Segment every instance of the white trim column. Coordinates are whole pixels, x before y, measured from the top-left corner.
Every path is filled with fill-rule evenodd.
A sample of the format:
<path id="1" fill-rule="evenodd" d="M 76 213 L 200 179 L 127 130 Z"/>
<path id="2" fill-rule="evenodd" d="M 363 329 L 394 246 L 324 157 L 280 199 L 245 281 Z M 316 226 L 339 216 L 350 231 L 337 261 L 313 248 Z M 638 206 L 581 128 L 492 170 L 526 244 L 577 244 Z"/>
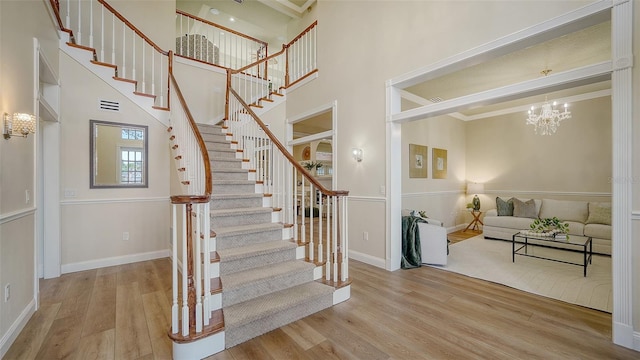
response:
<path id="1" fill-rule="evenodd" d="M 402 144 L 401 135 L 401 123 L 393 121 L 393 114 L 401 113 L 401 99 L 400 90 L 393 85 L 391 81 L 386 81 L 386 128 L 387 141 L 386 168 L 386 182 L 387 186 L 386 193 L 386 227 L 387 231 L 386 238 L 386 270 L 392 271 L 400 269 L 402 252 L 402 226 L 400 217 L 402 206 L 402 163 L 401 148 Z"/>
<path id="2" fill-rule="evenodd" d="M 632 1 L 626 0 L 615 1 L 612 10 L 612 58 L 613 62 L 612 83 L 612 125 L 613 147 L 612 189 L 613 195 L 612 222 L 613 306 L 612 321 L 613 343 L 633 349 L 633 284 L 632 235 L 633 155 L 632 150 L 633 96 L 632 72 L 633 60 L 632 44 L 633 30 L 633 16 Z"/>

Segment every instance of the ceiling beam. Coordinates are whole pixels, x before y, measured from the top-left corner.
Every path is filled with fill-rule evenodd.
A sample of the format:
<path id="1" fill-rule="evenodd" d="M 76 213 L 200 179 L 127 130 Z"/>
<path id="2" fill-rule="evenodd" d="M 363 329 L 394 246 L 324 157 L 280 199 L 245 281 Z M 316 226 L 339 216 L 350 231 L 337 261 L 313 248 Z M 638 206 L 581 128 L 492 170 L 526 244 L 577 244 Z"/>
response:
<path id="1" fill-rule="evenodd" d="M 589 5 L 509 35 L 492 42 L 488 43 L 435 63 L 398 76 L 391 80 L 390 85 L 402 89 L 446 75 L 496 58 L 567 34 L 607 21 L 611 19 L 610 1 L 598 1 Z"/>
<path id="2" fill-rule="evenodd" d="M 546 93 L 599 82 L 601 81 L 610 80 L 613 68 L 612 61 L 606 61 L 601 63 L 570 70 L 547 76 L 489 90 L 419 107 L 391 115 L 389 121 L 401 123 L 424 119 L 458 112 L 470 108 L 488 105 Z"/>

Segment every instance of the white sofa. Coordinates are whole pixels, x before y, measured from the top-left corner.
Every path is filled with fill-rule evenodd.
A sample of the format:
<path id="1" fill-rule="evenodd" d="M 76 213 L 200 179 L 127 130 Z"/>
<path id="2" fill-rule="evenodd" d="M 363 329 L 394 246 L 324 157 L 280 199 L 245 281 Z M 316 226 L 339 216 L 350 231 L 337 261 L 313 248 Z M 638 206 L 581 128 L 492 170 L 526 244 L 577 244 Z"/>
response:
<path id="1" fill-rule="evenodd" d="M 569 225 L 569 235 L 591 236 L 593 244 L 593 253 L 611 255 L 611 203 L 606 203 L 545 199 L 533 199 L 533 205 L 530 199 L 527 205 L 528 211 L 517 211 L 518 206 L 514 206 L 513 215 L 509 215 L 503 204 L 508 200 L 501 198 L 500 215 L 498 209 L 487 210 L 483 220 L 484 225 L 483 232 L 485 239 L 491 239 L 512 240 L 512 236 L 520 230 L 529 229 L 530 225 L 535 218 L 551 218 L 556 217 Z M 516 205 L 523 207 L 524 200 L 512 198 L 518 201 Z"/>

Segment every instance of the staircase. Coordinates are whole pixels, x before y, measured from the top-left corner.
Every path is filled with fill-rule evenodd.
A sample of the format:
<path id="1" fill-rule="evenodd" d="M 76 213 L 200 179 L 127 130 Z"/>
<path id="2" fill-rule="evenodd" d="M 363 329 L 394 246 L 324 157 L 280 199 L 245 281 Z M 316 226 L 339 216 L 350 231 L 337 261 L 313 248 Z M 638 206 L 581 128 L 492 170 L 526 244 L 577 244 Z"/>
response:
<path id="1" fill-rule="evenodd" d="M 235 158 L 237 153 L 219 126 L 198 125 L 206 144 L 212 166 L 213 191 L 211 197 L 211 225 L 217 236 L 209 241 L 215 241 L 219 260 L 220 281 L 222 285 L 222 306 L 225 324 L 225 347 L 231 347 L 333 305 L 333 287 L 314 281 L 321 277 L 321 269 L 313 263 L 304 261 L 304 251 L 298 251 L 299 245 L 293 241 L 290 227 L 285 227 L 278 218 L 280 211 L 269 206 L 270 198 L 256 191 L 256 180 L 250 180 L 249 170 L 242 169 L 242 159 Z"/>
<path id="2" fill-rule="evenodd" d="M 251 108 L 267 111 L 276 96 L 281 97 L 287 88 L 298 86 L 316 72 L 315 55 L 316 21 L 279 52 L 236 70 L 227 68 L 227 92 L 224 126 L 196 125 L 172 71 L 173 53 L 160 48 L 103 0 L 68 0 L 63 3 L 48 0 L 61 32 L 61 49 L 126 96 L 162 123 L 167 125 L 183 195 L 172 195 L 172 270 L 171 325 L 169 336 L 173 342 L 173 358 L 178 359 L 204 358 L 348 299 L 350 294 L 348 270 L 347 191 L 327 190 L 305 171 Z M 319 206 L 319 217 L 311 210 L 309 220 L 297 214 L 307 206 Z M 298 198 L 297 192 L 316 194 L 315 202 Z M 62 21 L 61 14 L 66 14 L 66 26 Z"/>

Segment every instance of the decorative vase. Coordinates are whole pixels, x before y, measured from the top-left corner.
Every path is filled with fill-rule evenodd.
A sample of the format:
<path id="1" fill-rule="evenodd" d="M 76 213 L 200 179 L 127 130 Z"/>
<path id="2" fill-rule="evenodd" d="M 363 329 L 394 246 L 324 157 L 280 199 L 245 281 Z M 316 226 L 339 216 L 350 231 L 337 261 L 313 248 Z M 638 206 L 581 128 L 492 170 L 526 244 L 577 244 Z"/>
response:
<path id="1" fill-rule="evenodd" d="M 475 211 L 479 211 L 480 209 L 480 201 L 478 196 L 476 195 L 474 195 L 474 197 L 472 201 L 473 206 Z"/>

